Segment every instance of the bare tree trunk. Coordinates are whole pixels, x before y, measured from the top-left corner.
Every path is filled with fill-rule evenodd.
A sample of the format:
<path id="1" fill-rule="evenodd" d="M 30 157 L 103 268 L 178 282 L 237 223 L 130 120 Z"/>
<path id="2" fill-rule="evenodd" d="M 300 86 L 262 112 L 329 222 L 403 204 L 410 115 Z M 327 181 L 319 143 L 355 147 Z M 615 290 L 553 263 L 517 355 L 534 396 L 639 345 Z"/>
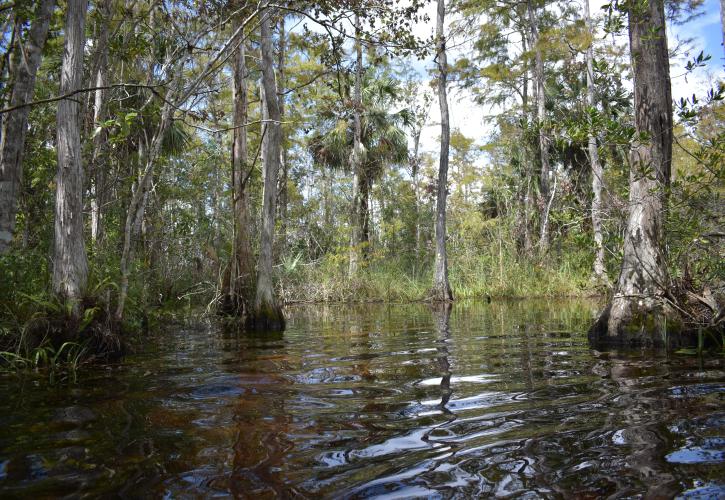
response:
<path id="1" fill-rule="evenodd" d="M 447 96 L 447 67 L 446 44 L 444 32 L 445 0 L 438 0 L 437 7 L 437 54 L 436 58 L 439 71 L 438 80 L 438 87 L 441 121 L 441 141 L 436 206 L 436 218 L 435 231 L 436 245 L 434 279 L 430 299 L 435 302 L 447 302 L 453 300 L 452 292 L 449 284 L 448 273 L 446 243 L 446 206 L 448 183 L 447 179 L 448 175 L 450 132 L 449 114 Z"/>
<path id="2" fill-rule="evenodd" d="M 588 139 L 588 149 L 591 167 L 593 200 L 591 214 L 593 233 L 595 244 L 595 256 L 593 268 L 594 278 L 597 283 L 608 283 L 604 261 L 604 250 L 601 213 L 602 201 L 603 171 L 599 157 L 596 137 L 593 131 L 590 131 Z M 591 109 L 595 106 L 595 97 L 593 63 L 593 42 L 595 34 L 590 16 L 589 5 L 589 0 L 584 0 L 584 7 L 585 22 L 593 40 L 586 51 L 587 77 L 587 104 Z"/>
<path id="3" fill-rule="evenodd" d="M 255 289 L 253 260 L 251 242 L 248 186 L 252 168 L 248 161 L 248 148 L 246 124 L 248 119 L 246 52 L 245 43 L 241 42 L 233 58 L 233 91 L 234 113 L 233 117 L 232 174 L 234 226 L 234 239 L 231 258 L 225 279 L 224 293 L 225 297 L 222 306 L 222 312 L 240 316 L 250 309 Z"/>
<path id="4" fill-rule="evenodd" d="M 422 131 L 422 126 L 415 129 L 414 134 L 414 143 L 413 154 L 410 159 L 410 163 L 413 182 L 415 200 L 414 201 L 415 238 L 415 247 L 414 252 L 415 258 L 415 262 L 418 263 L 420 259 L 421 229 L 420 218 L 420 209 L 419 205 L 420 193 L 419 179 L 418 177 L 420 160 L 419 155 L 420 138 Z"/>
<path id="5" fill-rule="evenodd" d="M 532 168 L 528 144 L 526 140 L 526 125 L 521 130 L 520 156 L 521 164 L 520 174 L 525 182 L 525 189 L 523 182 L 519 188 L 518 199 L 519 203 L 516 230 L 517 242 L 518 250 L 528 254 L 531 249 L 531 241 L 529 228 L 530 224 L 530 198 L 531 194 L 530 185 Z M 524 123 L 528 123 L 529 119 L 529 100 L 528 96 L 529 76 L 529 64 L 525 61 L 522 79 L 522 119 Z M 521 29 L 520 34 L 522 38 L 522 49 L 525 53 L 528 47 L 527 40 L 528 35 L 525 29 Z"/>
<path id="6" fill-rule="evenodd" d="M 362 132 L 361 123 L 362 101 L 362 71 L 363 59 L 361 39 L 361 25 L 359 15 L 355 14 L 355 40 L 356 62 L 354 90 L 354 124 L 353 151 L 351 157 L 351 164 L 353 172 L 353 191 L 350 230 L 351 228 L 351 235 L 349 257 L 349 267 L 348 274 L 352 277 L 357 273 L 360 256 L 360 246 L 362 239 L 362 232 L 360 214 L 361 196 L 360 185 L 363 181 L 362 170 L 363 153 L 362 148 Z"/>
<path id="7" fill-rule="evenodd" d="M 634 102 L 637 137 L 645 137 L 641 142 L 635 143 L 631 152 L 629 214 L 625 237 L 622 266 L 612 301 L 589 333 L 595 341 L 613 343 L 661 343 L 662 339 L 655 333 L 664 333 L 666 317 L 676 319 L 674 313 L 664 300 L 669 284 L 666 257 L 664 227 L 668 187 L 670 182 L 672 149 L 672 111 L 668 53 L 666 36 L 663 0 L 651 0 L 645 9 L 629 12 L 629 29 L 631 60 L 634 78 Z M 678 323 L 672 320 L 667 326 L 671 331 Z"/>
<path id="8" fill-rule="evenodd" d="M 0 134 L 0 255 L 7 253 L 12 243 L 22 176 L 22 162 L 28 118 L 30 107 L 23 107 L 10 112 L 1 117 L 2 123 Z M 41 55 L 47 39 L 51 15 L 55 5 L 55 0 L 41 0 L 35 12 L 35 17 L 29 31 L 27 42 L 23 44 L 19 33 L 15 33 L 17 49 L 13 52 L 9 76 L 14 80 L 9 102 L 10 106 L 19 106 L 30 102 L 34 93 L 36 74 L 41 61 Z"/>
<path id="9" fill-rule="evenodd" d="M 540 191 L 544 212 L 541 219 L 539 247 L 544 253 L 549 247 L 549 230 L 548 226 L 550 199 L 549 174 L 551 169 L 550 165 L 549 150 L 550 139 L 548 135 L 548 127 L 546 119 L 545 74 L 542 51 L 539 42 L 538 22 L 532 0 L 528 0 L 527 4 L 531 34 L 531 45 L 535 53 L 534 80 L 536 88 L 537 106 L 537 117 L 539 129 L 539 144 L 541 165 L 540 176 Z"/>
<path id="10" fill-rule="evenodd" d="M 257 267 L 256 295 L 254 309 L 247 319 L 247 326 L 256 330 L 271 331 L 283 331 L 285 326 L 284 315 L 275 295 L 273 279 L 273 246 L 276 209 L 277 181 L 280 159 L 281 140 L 280 113 L 275 78 L 271 30 L 268 12 L 263 12 L 260 20 L 261 38 L 262 79 L 264 90 L 264 104 L 267 110 L 268 120 L 265 125 L 266 130 L 265 139 L 264 180 L 262 218 L 262 229 L 260 241 L 260 250 Z"/>
<path id="11" fill-rule="evenodd" d="M 94 111 L 93 122 L 95 131 L 93 137 L 93 149 L 91 163 L 91 170 L 93 178 L 93 191 L 95 195 L 91 202 L 91 238 L 94 243 L 102 240 L 104 235 L 103 230 L 103 211 L 107 200 L 106 171 L 108 166 L 105 164 L 104 147 L 107 140 L 107 134 L 102 125 L 106 118 L 106 110 L 107 90 L 101 88 L 107 85 L 108 59 L 108 36 L 111 5 L 110 0 L 105 0 L 98 6 L 102 20 L 96 43 L 98 47 L 99 53 L 95 78 L 95 86 L 100 88 L 94 92 Z"/>
<path id="12" fill-rule="evenodd" d="M 371 185 L 364 173 L 360 176 L 359 193 L 358 218 L 360 226 L 360 249 L 359 254 L 363 259 L 367 259 L 369 255 L 370 245 L 370 197 Z"/>
<path id="13" fill-rule="evenodd" d="M 83 234 L 83 169 L 81 155 L 80 130 L 80 103 L 73 98 L 59 101 L 57 115 L 57 148 L 58 168 L 56 180 L 55 227 L 52 291 L 62 300 L 73 303 L 73 314 L 76 318 L 81 313 L 80 305 L 87 283 L 88 267 Z M 64 49 L 59 90 L 62 95 L 81 88 L 83 71 L 83 57 L 85 42 L 85 24 L 87 0 L 68 0 L 66 16 Z"/>
<path id="14" fill-rule="evenodd" d="M 324 165 L 322 168 L 322 172 L 324 188 L 324 214 L 323 212 L 324 228 L 325 232 L 332 230 L 332 183 L 333 179 L 332 175 Z"/>
<path id="15" fill-rule="evenodd" d="M 533 246 L 531 231 L 531 225 L 532 219 L 531 210 L 535 198 L 531 182 L 534 177 L 534 154 L 524 133 L 523 140 L 525 173 L 527 181 L 526 184 L 524 240 L 524 250 L 527 255 L 531 253 Z M 532 93 L 535 100 L 537 100 L 538 93 L 538 89 L 530 77 L 531 66 L 529 62 L 525 62 L 526 66 L 524 77 L 524 90 L 523 94 L 524 102 L 524 112 L 526 121 L 529 125 L 534 122 L 533 112 L 530 108 L 529 101 L 529 84 L 531 81 L 532 87 Z M 522 33 L 522 42 L 526 51 L 527 35 L 525 28 Z M 529 39 L 529 47 L 532 46 Z"/>
<path id="16" fill-rule="evenodd" d="M 283 253 L 286 244 L 288 192 L 287 190 L 288 176 L 288 153 L 286 145 L 286 137 L 284 125 L 280 125 L 282 129 L 281 155 L 280 159 L 281 165 L 281 173 L 279 191 L 279 204 L 278 208 L 280 221 L 280 236 L 278 245 L 280 253 Z M 285 16 L 281 14 L 279 26 L 278 74 L 279 72 L 278 90 L 279 96 L 280 120 L 284 119 L 285 113 L 285 69 L 286 47 Z"/>

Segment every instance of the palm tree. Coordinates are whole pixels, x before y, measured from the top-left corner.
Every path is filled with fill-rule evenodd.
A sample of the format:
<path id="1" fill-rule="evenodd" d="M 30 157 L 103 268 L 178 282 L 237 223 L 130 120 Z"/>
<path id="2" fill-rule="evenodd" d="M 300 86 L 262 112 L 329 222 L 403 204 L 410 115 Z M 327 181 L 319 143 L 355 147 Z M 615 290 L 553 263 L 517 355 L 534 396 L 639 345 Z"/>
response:
<path id="1" fill-rule="evenodd" d="M 362 163 L 358 178 L 359 200 L 353 210 L 359 225 L 360 242 L 365 253 L 370 232 L 369 197 L 373 183 L 380 179 L 386 167 L 407 162 L 408 158 L 408 144 L 405 128 L 411 125 L 411 112 L 407 109 L 402 109 L 392 112 L 399 98 L 401 90 L 397 81 L 388 77 L 380 77 L 369 71 L 363 77 L 361 126 L 362 132 Z M 347 106 L 343 108 L 323 110 L 320 115 L 323 125 L 310 141 L 309 147 L 316 164 L 335 169 L 350 170 L 354 143 L 354 110 Z"/>

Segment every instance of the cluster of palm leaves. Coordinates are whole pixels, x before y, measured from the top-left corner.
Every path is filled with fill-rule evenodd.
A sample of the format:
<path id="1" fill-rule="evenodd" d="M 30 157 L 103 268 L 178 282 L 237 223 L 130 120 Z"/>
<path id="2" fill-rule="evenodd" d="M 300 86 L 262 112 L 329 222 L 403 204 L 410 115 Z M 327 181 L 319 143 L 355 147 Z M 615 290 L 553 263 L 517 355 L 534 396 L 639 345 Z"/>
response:
<path id="1" fill-rule="evenodd" d="M 367 71 L 363 79 L 361 120 L 362 134 L 363 160 L 361 176 L 370 184 L 380 179 L 386 167 L 406 162 L 408 157 L 408 144 L 405 128 L 410 126 L 412 122 L 411 111 L 405 108 L 395 109 L 400 101 L 401 88 L 398 82 L 390 77 L 379 77 L 371 71 Z M 337 106 L 324 109 L 319 115 L 323 123 L 318 132 L 309 142 L 309 147 L 316 163 L 335 169 L 350 170 L 350 159 L 353 151 L 354 105 L 346 104 L 341 105 L 338 101 Z"/>
<path id="2" fill-rule="evenodd" d="M 360 207 L 356 208 L 362 213 L 359 222 L 364 241 L 368 241 L 369 223 L 368 204 L 373 183 L 380 180 L 387 167 L 406 163 L 408 159 L 408 141 L 405 129 L 412 125 L 412 112 L 404 107 L 400 107 L 401 97 L 401 89 L 398 81 L 388 76 L 379 76 L 370 68 L 364 75 L 362 89 L 362 107 L 360 114 L 362 137 L 362 163 L 358 175 L 359 179 Z M 354 137 L 355 104 L 350 100 L 336 100 L 334 104 L 322 110 L 318 115 L 321 121 L 318 131 L 309 141 L 309 149 L 316 164 L 336 170 L 351 171 Z"/>

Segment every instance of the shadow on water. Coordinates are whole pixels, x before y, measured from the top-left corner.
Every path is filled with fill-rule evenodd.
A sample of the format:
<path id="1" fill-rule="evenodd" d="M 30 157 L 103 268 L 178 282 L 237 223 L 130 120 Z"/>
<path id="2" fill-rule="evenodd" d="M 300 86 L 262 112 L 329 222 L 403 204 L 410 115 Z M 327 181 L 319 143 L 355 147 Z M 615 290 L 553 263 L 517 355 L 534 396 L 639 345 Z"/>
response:
<path id="1" fill-rule="evenodd" d="M 599 304 L 587 302 L 462 303 L 436 308 L 421 304 L 291 307 L 285 335 L 248 335 L 206 323 L 162 333 L 144 353 L 128 357 L 124 363 L 95 368 L 83 373 L 77 385 L 53 386 L 33 378 L 0 377 L 0 392 L 5 409 L 0 416 L 0 497 L 122 494 L 131 497 L 233 496 L 238 497 L 413 497 L 417 496 L 594 497 L 610 495 L 664 497 L 721 497 L 725 495 L 725 364 L 721 355 L 702 356 L 648 351 L 602 352 L 590 349 L 585 335 Z"/>

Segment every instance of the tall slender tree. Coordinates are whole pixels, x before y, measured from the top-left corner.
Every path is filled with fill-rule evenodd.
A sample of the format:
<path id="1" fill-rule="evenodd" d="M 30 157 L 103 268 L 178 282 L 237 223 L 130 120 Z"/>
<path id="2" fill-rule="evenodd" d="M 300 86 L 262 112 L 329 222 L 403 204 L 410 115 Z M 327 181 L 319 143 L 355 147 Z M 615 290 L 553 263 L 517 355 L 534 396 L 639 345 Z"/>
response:
<path id="1" fill-rule="evenodd" d="M 353 176 L 353 194 L 352 199 L 350 248 L 349 253 L 349 266 L 348 275 L 353 276 L 357 273 L 360 256 L 360 248 L 363 238 L 362 221 L 361 220 L 362 196 L 360 185 L 364 182 L 362 168 L 364 152 L 362 140 L 362 132 L 361 117 L 363 104 L 362 99 L 363 55 L 361 37 L 361 26 L 360 15 L 355 13 L 355 44 L 356 60 L 353 102 L 354 108 L 353 116 L 354 120 L 353 139 L 353 147 L 350 160 Z"/>
<path id="2" fill-rule="evenodd" d="M 445 0 L 438 0 L 436 32 L 437 42 L 438 90 L 441 120 L 441 139 L 436 206 L 435 238 L 436 242 L 434 277 L 431 300 L 438 302 L 445 302 L 453 300 L 453 296 L 448 279 L 448 268 L 446 244 L 447 235 L 446 226 L 446 207 L 448 184 L 448 173 L 450 141 L 450 127 L 447 94 L 447 80 L 448 70 L 446 50 L 446 39 L 444 30 L 445 8 Z"/>
<path id="3" fill-rule="evenodd" d="M 355 178 L 357 207 L 350 223 L 356 224 L 362 248 L 357 249 L 361 255 L 365 255 L 364 248 L 369 239 L 371 218 L 368 210 L 373 183 L 382 177 L 387 167 L 394 164 L 401 164 L 408 160 L 408 143 L 404 128 L 410 125 L 410 110 L 406 108 L 390 112 L 400 97 L 400 90 L 395 80 L 388 76 L 381 76 L 370 70 L 363 77 L 361 94 L 362 100 L 360 119 L 360 146 L 364 154 L 358 167 L 358 174 Z M 346 108 L 342 112 L 343 119 L 340 119 L 339 109 L 328 115 L 330 128 L 312 138 L 310 146 L 315 162 L 338 169 L 347 169 L 354 154 L 355 118 L 357 113 Z"/>
<path id="4" fill-rule="evenodd" d="M 264 183 L 263 192 L 262 225 L 257 271 L 256 295 L 253 309 L 247 317 L 247 327 L 263 331 L 282 331 L 285 327 L 285 319 L 274 290 L 273 273 L 273 245 L 275 226 L 277 191 L 277 179 L 280 165 L 281 135 L 279 104 L 275 79 L 274 62 L 270 22 L 273 12 L 269 8 L 261 14 L 260 25 L 260 36 L 262 82 L 264 91 L 263 104 L 268 118 L 265 120 L 263 173 Z"/>
<path id="5" fill-rule="evenodd" d="M 107 110 L 107 98 L 108 92 L 106 88 L 108 77 L 108 57 L 109 31 L 111 15 L 111 0 L 104 0 L 98 4 L 98 20 L 96 40 L 97 59 L 94 78 L 94 82 L 97 89 L 94 93 L 93 120 L 94 129 L 91 161 L 92 189 L 94 195 L 91 201 L 91 237 L 94 242 L 102 240 L 104 235 L 103 215 L 108 197 L 106 178 L 108 166 L 105 161 L 104 150 L 107 139 L 107 133 L 102 125 L 106 118 Z"/>
<path id="6" fill-rule="evenodd" d="M 284 125 L 281 124 L 282 130 L 281 159 L 281 173 L 279 181 L 279 200 L 278 207 L 280 222 L 280 238 L 281 242 L 280 247 L 285 247 L 287 236 L 288 174 L 289 169 L 287 139 L 288 133 Z M 285 117 L 285 85 L 286 80 L 285 69 L 287 50 L 287 37 L 284 13 L 281 13 L 279 23 L 278 71 L 279 78 L 277 83 L 279 98 L 280 117 L 283 121 Z"/>
<path id="7" fill-rule="evenodd" d="M 592 227 L 595 246 L 595 255 L 593 267 L 594 278 L 599 284 L 607 281 L 604 259 L 604 250 L 601 209 L 602 205 L 603 168 L 600 161 L 596 135 L 591 129 L 588 136 L 588 150 L 591 169 L 591 179 L 593 195 L 591 213 Z M 593 64 L 593 46 L 595 33 L 590 14 L 589 0 L 584 0 L 584 13 L 586 25 L 591 37 L 591 41 L 585 52 L 587 75 L 587 104 L 591 109 L 596 105 Z"/>
<path id="8" fill-rule="evenodd" d="M 629 213 L 625 236 L 622 264 L 612 300 L 591 330 L 590 335 L 596 341 L 619 343 L 624 342 L 659 342 L 661 337 L 654 334 L 665 328 L 663 318 L 675 315 L 665 298 L 669 287 L 665 243 L 665 220 L 667 196 L 671 173 L 673 126 L 669 64 L 663 0 L 629 2 L 627 7 L 631 62 L 633 68 L 635 121 L 637 140 L 630 153 Z"/>
<path id="9" fill-rule="evenodd" d="M 68 98 L 59 101 L 57 113 L 57 152 L 58 166 L 56 180 L 55 227 L 53 270 L 53 291 L 61 300 L 73 303 L 72 311 L 74 316 L 80 315 L 80 300 L 85 292 L 88 274 L 88 266 L 83 233 L 83 168 L 81 154 L 80 123 L 81 106 L 77 99 Z M 64 47 L 60 80 L 60 95 L 70 94 L 81 88 L 83 72 L 83 58 L 85 42 L 85 27 L 87 0 L 68 0 L 66 14 Z"/>
<path id="10" fill-rule="evenodd" d="M 17 108 L 0 116 L 2 123 L 0 131 L 0 255 L 8 252 L 12 242 L 16 219 L 18 201 L 22 176 L 22 164 L 26 133 L 30 108 L 26 106 L 32 98 L 35 87 L 36 75 L 41 61 L 41 57 L 48 35 L 51 16 L 55 6 L 55 0 L 41 0 L 38 4 L 28 33 L 27 40 L 23 41 L 19 33 L 15 33 L 15 49 L 11 55 L 9 75 L 12 80 L 12 89 L 9 101 L 10 107 Z"/>
<path id="11" fill-rule="evenodd" d="M 534 50 L 535 60 L 533 75 L 534 86 L 536 91 L 537 117 L 539 132 L 540 182 L 540 191 L 543 210 L 540 225 L 540 236 L 539 245 L 541 251 L 547 251 L 549 244 L 549 226 L 550 198 L 552 194 L 549 179 L 551 170 L 550 159 L 550 140 L 546 115 L 545 71 L 542 48 L 540 43 L 539 18 L 532 0 L 527 0 L 530 36 L 530 47 Z"/>

